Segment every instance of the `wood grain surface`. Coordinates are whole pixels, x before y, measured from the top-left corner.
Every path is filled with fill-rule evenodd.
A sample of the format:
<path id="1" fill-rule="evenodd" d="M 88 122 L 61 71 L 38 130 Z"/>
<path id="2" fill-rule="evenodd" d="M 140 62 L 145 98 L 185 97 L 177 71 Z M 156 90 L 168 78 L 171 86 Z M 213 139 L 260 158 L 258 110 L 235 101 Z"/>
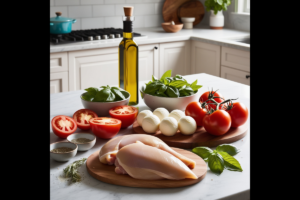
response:
<path id="1" fill-rule="evenodd" d="M 247 121 L 245 124 L 239 127 L 235 128 L 230 128 L 228 132 L 223 135 L 219 136 L 215 136 L 205 131 L 204 127 L 197 127 L 196 131 L 194 134 L 190 135 L 185 135 L 181 134 L 179 130 L 178 130 L 176 134 L 172 136 L 166 136 L 162 134 L 160 130 L 159 130 L 154 134 L 149 134 L 157 137 L 163 141 L 168 145 L 172 147 L 174 147 L 186 149 L 192 149 L 192 148 L 200 146 L 215 147 L 221 144 L 230 143 L 234 142 L 241 139 L 242 138 L 247 134 L 248 127 L 249 125 Z M 133 124 L 133 128 L 132 129 L 133 133 L 142 133 L 147 134 L 137 122 L 136 120 Z"/>
<path id="2" fill-rule="evenodd" d="M 184 3 L 190 0 L 165 0 L 162 11 L 163 18 L 165 22 L 169 22 L 174 21 L 175 24 L 182 23 L 179 18 L 178 15 L 177 11 L 180 6 Z"/>
<path id="3" fill-rule="evenodd" d="M 86 166 L 89 174 L 95 178 L 101 181 L 112 184 L 130 187 L 149 188 L 170 188 L 181 187 L 191 185 L 197 183 L 202 180 L 205 176 L 207 172 L 207 166 L 205 162 L 202 158 L 195 154 L 189 151 L 181 149 L 176 148 L 172 148 L 172 149 L 185 156 L 192 159 L 196 162 L 196 167 L 192 170 L 198 177 L 198 179 L 168 180 L 170 179 L 154 180 L 142 180 L 133 178 L 127 174 L 126 175 L 116 174 L 114 170 L 115 170 L 115 165 L 105 165 L 99 161 L 99 150 L 95 152 L 89 156 L 86 162 Z"/>
<path id="4" fill-rule="evenodd" d="M 205 13 L 205 9 L 203 5 L 200 1 L 196 0 L 192 0 L 184 3 L 178 8 L 177 12 L 178 18 L 179 16 L 179 21 L 181 21 L 181 17 L 195 17 L 195 21 L 193 23 L 193 27 L 201 22 L 203 18 Z"/>

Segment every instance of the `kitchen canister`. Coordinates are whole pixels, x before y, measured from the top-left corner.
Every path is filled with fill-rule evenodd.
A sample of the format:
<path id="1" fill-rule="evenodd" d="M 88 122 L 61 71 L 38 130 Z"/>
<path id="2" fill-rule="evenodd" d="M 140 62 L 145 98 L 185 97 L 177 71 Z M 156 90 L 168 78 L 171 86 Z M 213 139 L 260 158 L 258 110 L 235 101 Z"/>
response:
<path id="1" fill-rule="evenodd" d="M 222 12 L 222 10 L 217 12 L 217 15 L 216 13 L 215 15 L 213 10 L 210 11 L 211 13 L 209 21 L 209 24 L 211 29 L 222 29 L 224 25 L 224 16 Z"/>

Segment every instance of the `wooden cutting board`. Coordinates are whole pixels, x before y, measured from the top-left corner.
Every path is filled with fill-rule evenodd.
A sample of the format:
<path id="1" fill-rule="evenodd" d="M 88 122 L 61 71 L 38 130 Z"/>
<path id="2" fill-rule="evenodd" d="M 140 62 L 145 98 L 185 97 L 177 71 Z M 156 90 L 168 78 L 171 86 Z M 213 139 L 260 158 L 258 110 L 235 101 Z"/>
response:
<path id="1" fill-rule="evenodd" d="M 205 127 L 197 127 L 196 131 L 194 134 L 190 135 L 185 135 L 181 134 L 179 130 L 178 130 L 176 134 L 172 136 L 166 136 L 162 134 L 159 130 L 154 134 L 149 134 L 157 137 L 163 141 L 168 145 L 172 147 L 174 147 L 186 149 L 192 149 L 192 148 L 200 146 L 215 147 L 221 144 L 230 143 L 234 142 L 241 139 L 242 138 L 247 134 L 248 127 L 249 125 L 247 121 L 245 124 L 239 127 L 235 128 L 230 128 L 228 132 L 223 135 L 219 136 L 215 136 L 208 133 L 204 128 Z M 133 133 L 137 133 L 141 134 L 142 133 L 147 134 L 137 122 L 136 120 L 133 124 L 133 128 L 132 129 Z"/>
<path id="2" fill-rule="evenodd" d="M 141 180 L 133 178 L 127 174 L 123 175 L 115 173 L 115 165 L 108 165 L 102 164 L 99 160 L 99 150 L 95 152 L 89 156 L 86 162 L 86 166 L 89 174 L 95 178 L 101 181 L 112 184 L 130 187 L 151 188 L 173 188 L 186 186 L 194 184 L 200 182 L 205 176 L 207 172 L 207 166 L 205 162 L 202 158 L 195 154 L 189 151 L 181 149 L 175 148 L 171 148 L 181 154 L 191 159 L 193 159 L 196 163 L 196 167 L 192 170 L 198 177 L 198 179 L 169 180 L 168 179 L 156 180 Z"/>
<path id="3" fill-rule="evenodd" d="M 165 0 L 162 11 L 163 18 L 165 22 L 169 22 L 174 21 L 175 24 L 182 23 L 179 18 L 177 14 L 177 11 L 180 6 L 184 3 L 190 0 Z"/>
<path id="4" fill-rule="evenodd" d="M 180 21 L 181 21 L 181 17 L 195 17 L 195 21 L 193 22 L 193 26 L 194 26 L 198 24 L 202 21 L 203 18 L 205 13 L 205 9 L 203 5 L 200 1 L 196 0 L 192 0 L 184 3 L 178 8 L 177 13 L 178 16 Z"/>

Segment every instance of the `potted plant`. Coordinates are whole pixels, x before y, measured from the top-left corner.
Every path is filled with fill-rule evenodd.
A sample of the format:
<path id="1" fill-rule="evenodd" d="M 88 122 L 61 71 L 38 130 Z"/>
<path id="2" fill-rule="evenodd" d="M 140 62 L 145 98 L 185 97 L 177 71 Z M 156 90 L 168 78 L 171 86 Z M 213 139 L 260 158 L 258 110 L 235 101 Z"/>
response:
<path id="1" fill-rule="evenodd" d="M 224 25 L 224 16 L 222 12 L 223 10 L 227 10 L 227 5 L 228 7 L 231 3 L 231 0 L 206 0 L 204 4 L 205 4 L 206 10 L 211 12 L 209 23 L 211 29 L 222 29 Z"/>

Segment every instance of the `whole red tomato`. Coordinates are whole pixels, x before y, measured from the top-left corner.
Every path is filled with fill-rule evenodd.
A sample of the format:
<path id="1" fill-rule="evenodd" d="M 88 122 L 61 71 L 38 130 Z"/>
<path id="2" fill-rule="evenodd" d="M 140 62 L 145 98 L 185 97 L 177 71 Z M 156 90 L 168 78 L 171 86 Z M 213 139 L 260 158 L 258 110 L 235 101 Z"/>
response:
<path id="1" fill-rule="evenodd" d="M 243 103 L 239 102 L 235 102 L 229 106 L 229 109 L 231 110 L 226 110 L 229 114 L 231 118 L 231 127 L 237 127 L 242 125 L 247 121 L 248 117 L 248 110 L 246 106 Z"/>
<path id="2" fill-rule="evenodd" d="M 114 107 L 109 110 L 109 115 L 113 118 L 114 118 L 118 119 L 122 121 L 122 123 L 121 127 L 124 128 L 128 127 L 128 126 L 132 125 L 136 118 L 138 114 L 138 109 L 132 106 L 125 105 L 123 106 L 118 106 Z"/>
<path id="3" fill-rule="evenodd" d="M 92 118 L 98 117 L 96 113 L 88 109 L 81 109 L 79 110 L 78 110 L 73 114 L 73 118 L 77 124 L 77 126 L 79 129 L 86 130 L 90 129 L 90 128 L 89 120 Z"/>
<path id="4" fill-rule="evenodd" d="M 203 119 L 203 125 L 206 131 L 211 134 L 217 136 L 225 134 L 230 128 L 231 126 L 231 118 L 229 114 L 224 110 L 217 110 L 213 112 L 213 113 L 205 115 Z"/>
<path id="5" fill-rule="evenodd" d="M 222 97 L 220 98 L 214 98 L 215 101 L 219 103 L 221 103 L 224 99 L 223 95 L 214 91 L 208 91 L 206 92 L 205 92 L 200 96 L 199 101 L 201 103 L 205 102 L 205 101 L 212 97 Z M 211 108 L 215 110 L 216 109 L 216 105 L 211 101 L 207 101 L 206 103 L 209 105 L 207 105 L 209 109 Z M 224 105 L 220 105 L 219 108 L 220 109 L 222 109 Z M 211 104 L 208 103 L 213 103 Z"/>
<path id="6" fill-rule="evenodd" d="M 191 116 L 196 122 L 197 126 L 203 126 L 203 122 L 202 124 L 203 119 L 207 112 L 206 108 L 202 109 L 200 103 L 196 101 L 193 102 L 189 103 L 186 108 L 185 113 L 186 116 Z"/>
<path id="7" fill-rule="evenodd" d="M 105 139 L 109 139 L 115 136 L 119 131 L 121 127 L 121 121 L 117 119 L 105 117 L 96 117 L 98 118 L 93 118 L 89 121 L 91 128 L 92 132 L 98 137 Z"/>
<path id="8" fill-rule="evenodd" d="M 57 115 L 59 116 L 55 116 L 51 121 L 52 131 L 53 129 L 54 134 L 61 138 L 66 138 L 70 135 L 76 131 L 77 127 L 77 125 L 75 121 L 71 118 L 67 116 L 63 115 Z"/>

